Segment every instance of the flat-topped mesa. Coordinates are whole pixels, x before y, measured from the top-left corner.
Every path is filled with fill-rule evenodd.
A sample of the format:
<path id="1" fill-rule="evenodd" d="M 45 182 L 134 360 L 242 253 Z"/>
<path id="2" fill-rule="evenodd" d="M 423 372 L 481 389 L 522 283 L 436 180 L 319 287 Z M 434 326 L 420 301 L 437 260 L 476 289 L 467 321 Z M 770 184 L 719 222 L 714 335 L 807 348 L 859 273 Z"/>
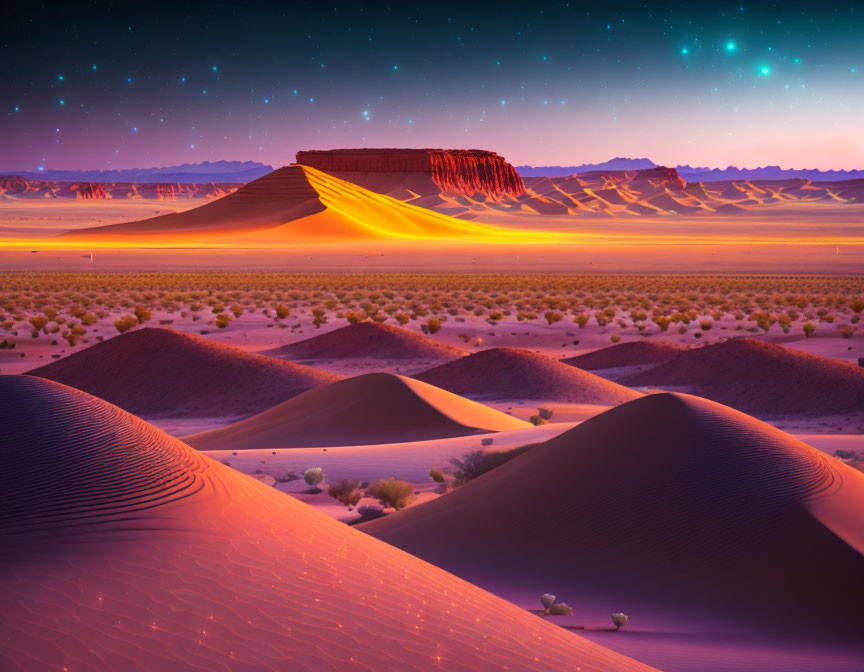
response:
<path id="1" fill-rule="evenodd" d="M 495 152 L 474 149 L 464 150 L 418 149 L 337 149 L 301 151 L 297 153 L 295 162 L 330 173 L 358 172 L 363 173 L 406 173 L 417 172 L 429 174 L 442 191 L 470 196 L 478 192 L 489 195 L 504 194 L 521 197 L 524 193 L 524 185 L 515 168 Z"/>

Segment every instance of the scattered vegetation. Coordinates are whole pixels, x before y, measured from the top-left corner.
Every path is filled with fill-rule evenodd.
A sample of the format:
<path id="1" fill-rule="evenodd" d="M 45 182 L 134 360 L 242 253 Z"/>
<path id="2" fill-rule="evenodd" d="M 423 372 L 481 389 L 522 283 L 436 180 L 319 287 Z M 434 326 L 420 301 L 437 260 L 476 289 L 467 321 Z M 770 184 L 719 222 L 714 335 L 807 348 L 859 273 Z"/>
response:
<path id="1" fill-rule="evenodd" d="M 304 471 L 303 476 L 306 483 L 311 486 L 311 487 L 307 494 L 317 494 L 321 492 L 321 490 L 318 486 L 324 481 L 325 475 L 323 469 L 319 467 L 313 467 L 315 468 L 310 468 Z"/>
<path id="2" fill-rule="evenodd" d="M 382 479 L 370 485 L 367 489 L 366 494 L 379 500 L 383 506 L 392 508 L 396 510 L 400 510 L 404 508 L 414 500 L 415 496 L 413 486 L 410 482 L 399 480 L 392 477 L 386 479 Z"/>
<path id="3" fill-rule="evenodd" d="M 213 319 L 218 328 L 226 329 L 231 320 L 255 312 L 280 323 L 291 315 L 304 316 L 317 327 L 335 320 L 387 322 L 404 326 L 413 323 L 428 334 L 435 334 L 450 321 L 463 322 L 468 318 L 482 318 L 494 324 L 557 323 L 567 319 L 582 329 L 593 322 L 602 327 L 634 328 L 644 334 L 670 331 L 702 333 L 728 327 L 721 322 L 733 320 L 741 329 L 756 332 L 801 329 L 809 338 L 822 323 L 840 325 L 831 335 L 851 338 L 864 310 L 864 276 L 829 276 L 574 274 L 329 274 L 250 272 L 130 273 L 0 272 L 0 330 L 6 339 L 56 334 L 73 344 L 81 343 L 103 321 L 122 333 L 154 319 L 164 325 L 177 314 L 195 321 Z M 478 348 L 484 343 L 478 334 L 465 341 Z M 620 333 L 611 333 L 608 339 L 616 343 Z"/>
<path id="4" fill-rule="evenodd" d="M 360 481 L 343 478 L 329 485 L 328 494 L 335 499 L 344 505 L 349 507 L 354 506 L 361 500 L 362 494 L 360 490 L 361 485 Z"/>

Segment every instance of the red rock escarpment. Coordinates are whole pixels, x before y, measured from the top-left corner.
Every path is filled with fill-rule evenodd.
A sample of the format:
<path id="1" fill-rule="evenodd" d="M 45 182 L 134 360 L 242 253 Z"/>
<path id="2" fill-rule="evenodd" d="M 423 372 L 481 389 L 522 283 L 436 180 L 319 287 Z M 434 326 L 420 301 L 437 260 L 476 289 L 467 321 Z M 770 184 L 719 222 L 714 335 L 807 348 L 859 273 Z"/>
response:
<path id="1" fill-rule="evenodd" d="M 442 191 L 467 195 L 478 193 L 520 196 L 524 194 L 524 186 L 515 168 L 502 157 L 491 151 L 477 150 L 404 149 L 338 149 L 301 151 L 297 153 L 296 163 L 319 169 L 325 172 L 357 172 L 370 173 L 419 172 L 429 174 Z"/>

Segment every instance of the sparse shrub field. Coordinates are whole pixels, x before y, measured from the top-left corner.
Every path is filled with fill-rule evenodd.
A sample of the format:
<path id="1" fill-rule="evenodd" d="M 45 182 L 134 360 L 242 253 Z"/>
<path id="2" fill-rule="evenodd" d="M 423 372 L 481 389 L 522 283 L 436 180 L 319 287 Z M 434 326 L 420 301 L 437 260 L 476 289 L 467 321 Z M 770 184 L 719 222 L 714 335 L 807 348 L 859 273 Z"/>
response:
<path id="1" fill-rule="evenodd" d="M 848 339 L 860 333 L 860 318 L 864 310 L 864 275 L 758 275 L 538 274 L 325 274 L 250 272 L 126 273 L 10 272 L 0 274 L 0 335 L 9 345 L 44 335 L 60 346 L 75 346 L 144 326 L 172 323 L 175 319 L 200 320 L 201 332 L 241 329 L 241 319 L 262 319 L 277 327 L 296 329 L 302 320 L 315 327 L 370 320 L 411 327 L 431 335 L 467 320 L 487 321 L 490 325 L 535 323 L 539 327 L 573 330 L 591 326 L 609 331 L 607 342 L 617 343 L 617 331 L 628 327 L 643 335 L 662 332 L 688 334 L 716 333 L 721 322 L 739 324 L 731 328 L 755 334 L 777 329 L 800 336 L 835 336 Z"/>

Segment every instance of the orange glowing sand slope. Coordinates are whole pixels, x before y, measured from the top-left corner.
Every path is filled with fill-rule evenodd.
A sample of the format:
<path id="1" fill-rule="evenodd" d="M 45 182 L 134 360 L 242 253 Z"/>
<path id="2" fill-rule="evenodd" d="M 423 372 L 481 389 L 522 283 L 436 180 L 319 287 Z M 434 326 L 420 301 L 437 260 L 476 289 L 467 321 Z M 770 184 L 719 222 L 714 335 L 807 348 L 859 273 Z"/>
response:
<path id="1" fill-rule="evenodd" d="M 225 450 L 319 446 L 334 446 L 418 441 L 528 428 L 529 424 L 483 405 L 422 382 L 401 376 L 387 373 L 369 373 L 316 388 L 252 417 L 225 427 L 185 437 L 183 441 L 200 450 Z"/>
<path id="2" fill-rule="evenodd" d="M 61 236 L 61 240 L 100 241 L 129 245 L 136 244 L 165 247 L 176 246 L 215 245 L 252 247 L 348 241 L 389 240 L 447 240 L 497 242 L 535 242 L 541 234 L 463 221 L 374 192 L 306 166 L 292 165 L 277 170 L 212 203 L 180 213 L 173 213 L 144 220 L 71 231 Z M 548 234 L 549 242 L 561 237 Z"/>
<path id="3" fill-rule="evenodd" d="M 4 376 L 0 378 L 0 420 L 4 467 L 0 499 L 0 668 L 7 670 L 98 670 L 220 671 L 257 670 L 424 671 L 434 669 L 467 671 L 580 669 L 586 672 L 649 670 L 646 666 L 583 639 L 420 560 L 353 529 L 200 454 L 134 416 L 78 390 L 31 376 Z"/>

